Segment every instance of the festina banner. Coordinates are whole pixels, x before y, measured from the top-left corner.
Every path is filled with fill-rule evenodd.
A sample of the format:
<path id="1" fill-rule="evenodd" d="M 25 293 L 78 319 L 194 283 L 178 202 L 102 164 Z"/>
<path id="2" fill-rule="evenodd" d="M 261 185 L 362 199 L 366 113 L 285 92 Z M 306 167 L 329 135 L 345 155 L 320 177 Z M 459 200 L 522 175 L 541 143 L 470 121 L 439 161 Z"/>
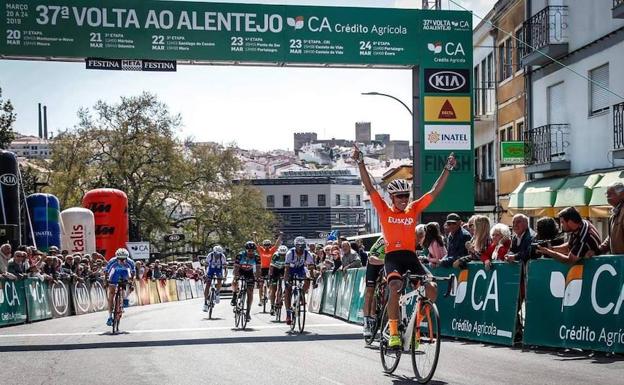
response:
<path id="1" fill-rule="evenodd" d="M 526 307 L 526 318 L 524 336 L 524 344 L 571 348 L 620 353 L 624 352 L 624 258 L 620 256 L 605 256 L 582 261 L 579 265 L 568 266 L 550 259 L 537 260 L 529 262 Z"/>
<path id="2" fill-rule="evenodd" d="M 520 277 L 520 264 L 500 263 L 495 263 L 490 271 L 485 271 L 483 263 L 479 262 L 468 263 L 468 269 L 463 270 L 439 268 L 430 269 L 435 276 L 447 276 L 454 273 L 457 278 L 457 284 L 451 295 L 445 298 L 442 294 L 446 292 L 449 281 L 438 281 L 438 287 L 439 294 L 436 303 L 440 314 L 441 328 L 441 335 L 458 337 L 473 340 L 508 345 L 512 345 L 516 324 Z"/>
<path id="3" fill-rule="evenodd" d="M 158 60 L 123 59 L 122 59 L 90 58 L 85 59 L 86 69 L 106 70 L 129 71 L 142 71 L 165 72 L 175 72 L 177 69 L 177 65 L 176 61 Z"/>

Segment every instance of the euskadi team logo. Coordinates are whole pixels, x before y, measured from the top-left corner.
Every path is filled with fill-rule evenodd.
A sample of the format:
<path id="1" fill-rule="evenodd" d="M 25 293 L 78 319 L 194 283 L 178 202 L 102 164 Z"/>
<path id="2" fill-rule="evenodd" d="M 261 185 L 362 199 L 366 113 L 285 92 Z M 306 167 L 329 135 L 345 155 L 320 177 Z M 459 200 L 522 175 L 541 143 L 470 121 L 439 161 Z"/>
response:
<path id="1" fill-rule="evenodd" d="M 575 265 L 570 268 L 565 279 L 563 273 L 555 271 L 551 273 L 550 282 L 550 290 L 552 295 L 556 298 L 562 299 L 562 303 L 561 310 L 563 311 L 564 307 L 570 307 L 575 305 L 580 299 L 582 289 L 583 265 Z"/>
<path id="2" fill-rule="evenodd" d="M 302 16 L 298 16 L 294 18 L 288 17 L 287 20 L 287 24 L 292 27 L 296 30 L 302 29 L 304 26 L 304 17 Z"/>
<path id="3" fill-rule="evenodd" d="M 460 304 L 465 300 L 467 292 L 468 279 L 469 273 L 467 269 L 461 271 L 457 279 L 456 284 L 457 286 L 455 290 L 455 297 L 454 304 Z"/>

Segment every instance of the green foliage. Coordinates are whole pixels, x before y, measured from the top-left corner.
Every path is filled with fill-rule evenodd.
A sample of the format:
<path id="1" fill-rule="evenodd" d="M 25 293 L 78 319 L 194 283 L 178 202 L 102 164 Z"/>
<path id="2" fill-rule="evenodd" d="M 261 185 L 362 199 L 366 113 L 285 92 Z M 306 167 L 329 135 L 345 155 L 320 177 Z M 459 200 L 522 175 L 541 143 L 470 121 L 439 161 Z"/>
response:
<path id="1" fill-rule="evenodd" d="M 3 101 L 2 96 L 2 90 L 0 87 L 0 149 L 4 149 L 8 148 L 10 144 L 15 138 L 15 134 L 12 127 L 16 119 L 16 114 L 12 111 L 15 111 L 10 100 Z"/>
<path id="2" fill-rule="evenodd" d="M 53 142 L 49 191 L 58 196 L 64 207 L 79 206 L 83 195 L 90 189 L 107 187 L 120 189 L 126 193 L 129 201 L 130 240 L 146 239 L 151 241 L 165 254 L 171 246 L 162 242 L 163 235 L 174 230 L 172 224 L 186 215 L 181 209 L 190 207 L 190 219 L 179 222 L 189 244 L 196 250 L 207 250 L 217 242 L 234 249 L 250 237 L 252 231 L 270 233 L 274 222 L 273 216 L 262 207 L 262 198 L 256 190 L 231 183 L 241 167 L 233 148 L 210 144 L 195 144 L 177 139 L 174 134 L 181 124 L 181 117 L 170 113 L 167 106 L 160 102 L 155 95 L 144 93 L 139 96 L 122 98 L 119 104 L 97 103 L 92 110 L 84 109 L 79 112 L 79 124 L 73 129 L 60 133 Z"/>

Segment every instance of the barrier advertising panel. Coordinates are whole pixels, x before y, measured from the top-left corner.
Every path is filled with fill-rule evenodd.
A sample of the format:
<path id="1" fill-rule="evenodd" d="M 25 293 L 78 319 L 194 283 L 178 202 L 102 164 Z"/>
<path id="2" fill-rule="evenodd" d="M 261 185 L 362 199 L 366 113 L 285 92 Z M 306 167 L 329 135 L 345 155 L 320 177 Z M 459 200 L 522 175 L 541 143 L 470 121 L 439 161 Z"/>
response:
<path id="1" fill-rule="evenodd" d="M 453 293 L 447 297 L 443 296 L 448 286 L 448 281 L 438 281 L 439 293 L 436 303 L 440 314 L 442 335 L 458 337 L 473 340 L 506 345 L 512 345 L 515 329 L 517 314 L 517 304 L 519 296 L 520 264 L 494 263 L 494 268 L 489 271 L 485 271 L 483 263 L 477 262 L 468 264 L 468 269 L 463 270 L 439 268 L 431 269 L 432 273 L 437 276 L 446 276 L 452 273 L 457 276 L 457 286 Z"/>
<path id="2" fill-rule="evenodd" d="M 108 308 L 107 295 L 102 283 L 98 281 L 94 281 L 89 284 L 89 290 L 91 302 L 91 311 L 96 312 L 105 310 Z"/>
<path id="3" fill-rule="evenodd" d="M 20 281 L 0 280 L 0 326 L 15 324 L 26 322 L 27 318 L 27 310 L 24 286 L 24 281 Z"/>
<path id="4" fill-rule="evenodd" d="M 351 298 L 353 290 L 354 283 L 357 273 L 357 269 L 350 269 L 342 274 L 342 279 L 337 283 L 338 290 L 338 294 L 335 315 L 340 318 L 347 320 L 349 319 L 349 315 L 351 303 Z"/>
<path id="5" fill-rule="evenodd" d="M 167 288 L 168 280 L 157 280 L 156 283 L 159 298 L 161 303 L 169 302 L 170 301 Z"/>
<path id="6" fill-rule="evenodd" d="M 553 260 L 546 259 L 530 261 L 528 275 L 524 337 L 524 344 L 568 348 L 574 348 L 610 352 L 624 352 L 624 257 L 595 257 L 576 265 L 568 266 Z"/>
<path id="7" fill-rule="evenodd" d="M 176 283 L 178 300 L 186 300 L 187 298 L 184 282 L 183 280 L 176 280 Z"/>
<path id="8" fill-rule="evenodd" d="M 60 280 L 48 284 L 48 301 L 50 305 L 52 316 L 54 318 L 65 317 L 71 315 L 70 296 L 70 284 L 68 280 Z"/>
<path id="9" fill-rule="evenodd" d="M 27 306 L 28 320 L 29 322 L 43 320 L 52 318 L 52 312 L 50 308 L 47 292 L 48 290 L 48 286 L 47 282 L 32 278 L 25 279 L 25 290 Z"/>
<path id="10" fill-rule="evenodd" d="M 335 273 L 327 272 L 323 274 L 324 289 L 322 305 L 321 312 L 327 314 L 334 315 L 336 310 L 337 290 L 337 283 L 342 277 L 342 273 L 340 272 Z"/>
<path id="11" fill-rule="evenodd" d="M 351 300 L 349 316 L 349 321 L 357 323 L 363 323 L 363 315 L 364 297 L 366 286 L 366 281 L 365 277 L 366 273 L 366 268 L 359 268 L 357 272 L 356 278 L 354 279 L 353 286 L 353 290 Z"/>
<path id="12" fill-rule="evenodd" d="M 151 281 L 148 281 L 149 293 L 149 303 L 152 304 L 156 304 L 160 303 L 160 302 L 157 285 L 157 281 L 153 280 L 149 280 Z"/>
<path id="13" fill-rule="evenodd" d="M 92 311 L 92 307 L 90 295 L 89 288 L 86 283 L 82 282 L 74 282 L 70 284 L 71 290 L 71 295 L 72 301 L 74 308 L 74 314 L 79 315 L 88 313 Z"/>

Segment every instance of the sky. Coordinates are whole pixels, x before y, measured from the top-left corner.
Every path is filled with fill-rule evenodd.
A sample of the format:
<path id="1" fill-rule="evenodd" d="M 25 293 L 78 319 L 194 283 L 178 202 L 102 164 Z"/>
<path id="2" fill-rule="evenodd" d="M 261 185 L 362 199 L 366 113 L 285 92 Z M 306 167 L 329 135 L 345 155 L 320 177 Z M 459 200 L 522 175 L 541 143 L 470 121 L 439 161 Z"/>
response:
<path id="1" fill-rule="evenodd" d="M 99 99 L 114 104 L 123 96 L 134 96 L 146 91 L 156 94 L 160 100 L 169 106 L 171 112 L 182 114 L 182 126 L 177 134 L 179 138 L 191 138 L 197 141 L 211 141 L 225 144 L 236 143 L 240 148 L 265 150 L 278 149 L 293 149 L 293 132 L 316 132 L 320 139 L 339 138 L 354 139 L 356 122 L 371 122 L 372 134 L 387 133 L 395 140 L 411 140 L 411 117 L 404 107 L 389 99 L 376 96 L 361 96 L 362 92 L 375 91 L 393 95 L 409 104 L 411 99 L 411 70 L 357 69 L 327 69 L 230 66 L 179 65 L 175 73 L 158 73 L 86 70 L 84 62 L 73 63 L 34 61 L 0 60 L 0 84 L 3 99 L 11 99 L 18 117 L 13 129 L 21 134 L 38 135 L 38 103 L 46 104 L 48 113 L 48 130 L 54 133 L 73 127 L 77 122 L 77 110 L 82 107 L 92 107 Z M 421 0 L 260 0 L 228 1 L 224 2 L 301 5 L 400 8 L 420 8 Z M 495 0 L 454 0 L 478 16 L 483 16 L 495 5 Z M 457 10 L 461 8 L 447 0 L 442 0 L 442 9 Z M 480 21 L 473 17 L 474 26 Z"/>

